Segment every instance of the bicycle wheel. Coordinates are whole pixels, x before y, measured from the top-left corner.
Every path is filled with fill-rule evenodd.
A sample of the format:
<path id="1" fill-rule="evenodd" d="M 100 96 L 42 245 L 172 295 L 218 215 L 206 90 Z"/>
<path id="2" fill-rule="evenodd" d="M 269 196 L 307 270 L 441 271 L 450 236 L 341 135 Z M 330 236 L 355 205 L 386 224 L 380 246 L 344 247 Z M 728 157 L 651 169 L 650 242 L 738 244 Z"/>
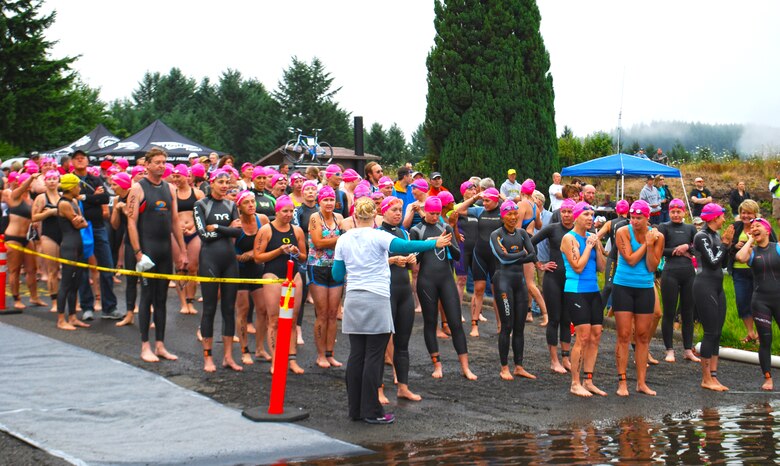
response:
<path id="1" fill-rule="evenodd" d="M 304 152 L 302 147 L 297 143 L 297 139 L 288 140 L 282 148 L 282 151 L 287 161 L 294 164 L 299 162 L 304 156 Z"/>
<path id="2" fill-rule="evenodd" d="M 317 162 L 321 165 L 325 165 L 330 164 L 333 158 L 333 150 L 330 144 L 326 142 L 319 142 L 316 151 L 316 158 Z"/>

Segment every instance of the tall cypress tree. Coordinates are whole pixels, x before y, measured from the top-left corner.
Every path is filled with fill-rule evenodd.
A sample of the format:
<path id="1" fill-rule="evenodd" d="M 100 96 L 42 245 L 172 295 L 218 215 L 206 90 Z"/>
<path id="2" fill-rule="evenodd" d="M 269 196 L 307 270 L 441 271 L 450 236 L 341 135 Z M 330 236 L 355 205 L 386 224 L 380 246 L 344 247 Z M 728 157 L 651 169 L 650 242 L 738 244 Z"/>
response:
<path id="1" fill-rule="evenodd" d="M 498 185 L 505 179 L 507 168 L 517 168 L 519 180 L 529 177 L 544 185 L 557 165 L 557 142 L 554 117 L 554 95 L 549 56 L 539 30 L 541 17 L 535 0 L 436 0 L 434 22 L 437 34 L 427 60 L 428 76 L 428 95 L 425 128 L 430 145 L 432 164 L 454 185 L 472 175 L 493 177 Z"/>

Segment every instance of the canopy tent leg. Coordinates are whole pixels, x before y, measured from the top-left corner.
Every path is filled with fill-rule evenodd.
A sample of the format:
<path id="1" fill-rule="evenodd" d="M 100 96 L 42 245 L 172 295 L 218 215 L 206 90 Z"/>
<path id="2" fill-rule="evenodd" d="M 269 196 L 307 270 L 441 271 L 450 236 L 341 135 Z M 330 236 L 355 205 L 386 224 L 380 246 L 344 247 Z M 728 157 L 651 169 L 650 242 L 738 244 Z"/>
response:
<path id="1" fill-rule="evenodd" d="M 683 195 L 687 206 L 688 208 L 688 213 L 691 218 L 692 223 L 693 221 L 693 215 L 690 204 L 690 200 L 687 194 L 687 191 L 684 184 L 684 179 L 682 173 L 680 173 L 680 178 L 683 191 Z"/>

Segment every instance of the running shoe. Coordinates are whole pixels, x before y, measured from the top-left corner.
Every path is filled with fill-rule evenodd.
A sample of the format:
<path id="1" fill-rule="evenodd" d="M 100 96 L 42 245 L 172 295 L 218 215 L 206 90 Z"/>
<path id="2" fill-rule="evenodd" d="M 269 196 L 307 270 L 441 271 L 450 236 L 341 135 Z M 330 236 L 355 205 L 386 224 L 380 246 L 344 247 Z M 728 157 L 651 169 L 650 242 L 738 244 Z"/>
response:
<path id="1" fill-rule="evenodd" d="M 87 310 L 83 312 L 82 316 L 82 320 L 85 321 L 90 321 L 94 320 L 94 312 L 91 310 Z"/>
<path id="2" fill-rule="evenodd" d="M 388 413 L 381 417 L 375 418 L 364 418 L 363 421 L 369 424 L 375 424 L 379 425 L 390 424 L 394 423 L 395 419 L 394 414 Z"/>

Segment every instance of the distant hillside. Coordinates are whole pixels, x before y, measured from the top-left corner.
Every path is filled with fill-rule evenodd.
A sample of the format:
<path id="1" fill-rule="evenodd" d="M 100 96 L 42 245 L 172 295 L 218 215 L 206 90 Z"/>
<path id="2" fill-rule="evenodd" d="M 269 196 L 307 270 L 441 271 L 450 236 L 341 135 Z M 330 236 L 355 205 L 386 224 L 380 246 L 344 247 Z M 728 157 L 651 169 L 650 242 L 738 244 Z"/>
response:
<path id="1" fill-rule="evenodd" d="M 736 124 L 710 124 L 694 122 L 670 121 L 654 121 L 648 124 L 638 124 L 622 130 L 621 141 L 622 152 L 632 153 L 641 147 L 662 148 L 667 153 L 678 143 L 691 152 L 695 152 L 697 147 L 710 147 L 714 153 L 735 152 L 743 156 L 759 155 L 767 156 L 780 154 L 780 128 L 750 124 L 746 125 Z M 617 129 L 613 129 L 611 133 L 615 141 L 617 138 Z"/>

